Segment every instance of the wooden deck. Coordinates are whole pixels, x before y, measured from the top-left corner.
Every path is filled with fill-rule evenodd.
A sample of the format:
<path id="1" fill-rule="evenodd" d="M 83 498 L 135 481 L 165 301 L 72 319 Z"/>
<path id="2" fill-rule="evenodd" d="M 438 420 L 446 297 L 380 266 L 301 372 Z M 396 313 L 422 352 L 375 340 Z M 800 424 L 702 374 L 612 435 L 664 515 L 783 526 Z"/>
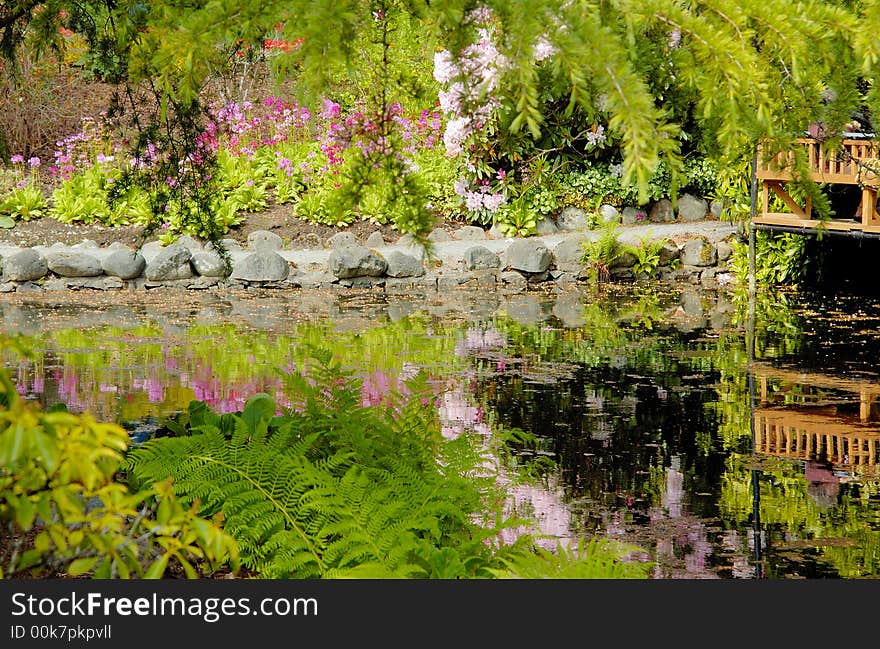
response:
<path id="1" fill-rule="evenodd" d="M 810 230 L 822 228 L 839 231 L 857 231 L 880 234 L 880 213 L 877 208 L 878 190 L 880 186 L 880 147 L 877 139 L 843 139 L 838 150 L 826 150 L 826 146 L 821 141 L 810 138 L 802 138 L 795 141 L 795 145 L 804 151 L 812 180 L 819 183 L 851 185 L 860 186 L 862 193 L 861 203 L 858 214 L 837 216 L 832 219 L 823 221 L 813 217 L 812 206 L 808 198 L 803 204 L 795 200 L 786 189 L 785 183 L 793 178 L 791 171 L 795 158 L 795 151 L 769 156 L 766 150 L 759 149 L 756 176 L 761 185 L 761 207 L 752 223 L 758 225 L 780 226 Z M 789 211 L 785 212 L 770 212 L 770 198 L 772 194 L 778 196 Z"/>

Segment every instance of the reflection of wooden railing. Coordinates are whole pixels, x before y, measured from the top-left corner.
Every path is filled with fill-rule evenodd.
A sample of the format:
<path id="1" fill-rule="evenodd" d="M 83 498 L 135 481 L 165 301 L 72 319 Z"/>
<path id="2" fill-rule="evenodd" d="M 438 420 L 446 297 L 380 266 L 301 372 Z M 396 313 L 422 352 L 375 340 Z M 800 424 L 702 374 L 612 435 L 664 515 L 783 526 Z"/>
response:
<path id="1" fill-rule="evenodd" d="M 855 426 L 832 416 L 810 414 L 802 411 L 767 409 L 759 409 L 755 414 L 755 451 L 764 454 L 806 460 L 823 458 L 834 466 L 867 476 L 880 477 L 880 428 Z"/>
<path id="2" fill-rule="evenodd" d="M 862 197 L 859 215 L 837 215 L 844 217 L 859 217 L 859 221 L 833 219 L 825 223 L 824 227 L 842 230 L 880 231 L 880 216 L 876 207 L 880 177 L 880 148 L 876 139 L 843 139 L 837 149 L 826 149 L 824 142 L 811 138 L 795 139 L 795 147 L 806 148 L 806 157 L 811 180 L 820 183 L 858 185 L 862 187 Z M 771 156 L 765 148 L 759 147 L 756 174 L 762 185 L 762 210 L 754 223 L 814 228 L 821 222 L 812 218 L 812 206 L 808 197 L 802 205 L 792 197 L 784 187 L 784 183 L 791 180 L 795 157 L 794 150 L 778 153 Z M 770 212 L 770 194 L 772 190 L 791 212 Z"/>
<path id="3" fill-rule="evenodd" d="M 782 387 L 799 385 L 806 392 L 813 388 L 822 388 L 848 392 L 858 396 L 859 402 L 859 419 L 863 422 L 880 420 L 880 411 L 876 404 L 880 403 L 880 382 L 863 381 L 813 372 L 807 373 L 774 367 L 763 363 L 753 363 L 752 367 L 759 381 L 760 389 L 760 398 L 762 402 L 767 402 L 769 395 L 768 380 L 773 379 L 781 382 Z"/>

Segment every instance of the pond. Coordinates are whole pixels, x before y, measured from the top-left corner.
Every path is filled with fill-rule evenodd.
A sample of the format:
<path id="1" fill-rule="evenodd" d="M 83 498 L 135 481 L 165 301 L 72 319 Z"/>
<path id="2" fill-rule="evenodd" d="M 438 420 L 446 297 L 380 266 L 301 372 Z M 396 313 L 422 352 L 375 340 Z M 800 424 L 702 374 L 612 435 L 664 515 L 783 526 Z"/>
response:
<path id="1" fill-rule="evenodd" d="M 238 411 L 255 392 L 267 392 L 284 405 L 279 372 L 305 367 L 312 348 L 328 349 L 363 381 L 363 403 L 379 403 L 419 369 L 429 374 L 444 434 L 504 435 L 511 467 L 532 479 L 510 492 L 512 508 L 536 515 L 549 540 L 597 535 L 634 543 L 655 563 L 654 578 L 851 578 L 880 576 L 880 365 L 880 298 L 803 292 L 758 295 L 751 318 L 744 298 L 724 289 L 637 283 L 580 290 L 503 295 L 469 290 L 398 296 L 365 292 L 235 293 L 197 296 L 163 292 L 101 302 L 90 294 L 70 294 L 64 299 L 8 297 L 0 305 L 4 331 L 17 334 L 26 358 L 8 348 L 3 357 L 20 392 L 49 405 L 57 403 L 123 424 L 136 442 L 167 432 L 162 421 L 198 398 L 222 412 Z"/>

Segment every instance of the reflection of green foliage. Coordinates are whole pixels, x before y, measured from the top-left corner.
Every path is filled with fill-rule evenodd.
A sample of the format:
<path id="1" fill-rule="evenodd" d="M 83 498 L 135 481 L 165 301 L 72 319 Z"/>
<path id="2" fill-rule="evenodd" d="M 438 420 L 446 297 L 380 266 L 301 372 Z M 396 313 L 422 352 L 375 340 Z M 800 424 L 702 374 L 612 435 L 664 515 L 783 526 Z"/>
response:
<path id="1" fill-rule="evenodd" d="M 168 483 L 157 483 L 139 491 L 131 491 L 116 478 L 130 438 L 117 424 L 96 422 L 89 414 L 74 415 L 59 407 L 46 412 L 20 398 L 4 370 L 0 370 L 0 523 L 9 542 L 0 547 L 0 576 L 53 576 L 59 572 L 75 578 L 86 574 L 99 578 L 162 577 L 171 566 L 192 578 L 207 574 L 224 564 L 237 568 L 237 548 L 231 537 L 221 531 L 216 521 L 203 520 L 173 497 Z"/>
<path id="2" fill-rule="evenodd" d="M 880 484 L 860 484 L 861 494 L 856 496 L 849 489 L 850 485 L 841 485 L 841 495 L 836 504 L 826 509 L 817 504 L 807 492 L 808 483 L 801 471 L 799 463 L 783 460 L 762 458 L 760 489 L 760 514 L 762 525 L 772 528 L 779 527 L 785 530 L 787 535 L 803 540 L 817 540 L 816 547 L 822 558 L 836 569 L 843 578 L 878 574 L 880 570 L 880 530 L 877 525 L 876 503 L 871 498 L 876 499 Z M 724 475 L 720 501 L 721 516 L 736 523 L 747 523 L 752 515 L 753 503 L 751 470 L 748 465 L 752 457 L 733 453 L 727 460 L 727 470 Z M 849 539 L 848 543 L 836 544 L 826 539 Z"/>

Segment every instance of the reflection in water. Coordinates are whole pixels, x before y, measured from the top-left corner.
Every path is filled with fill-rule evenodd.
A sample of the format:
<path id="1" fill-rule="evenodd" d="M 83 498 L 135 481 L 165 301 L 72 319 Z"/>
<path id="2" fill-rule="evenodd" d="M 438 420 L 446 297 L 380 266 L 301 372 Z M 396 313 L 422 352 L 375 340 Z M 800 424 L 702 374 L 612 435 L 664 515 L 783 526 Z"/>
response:
<path id="1" fill-rule="evenodd" d="M 462 290 L 446 296 L 303 295 L 300 302 L 272 297 L 215 299 L 207 304 L 91 307 L 0 303 L 3 328 L 22 332 L 33 353 L 28 359 L 3 352 L 20 391 L 49 405 L 57 402 L 127 424 L 140 439 L 154 431 L 147 423 L 184 409 L 192 399 L 204 400 L 221 412 L 238 411 L 255 392 L 266 392 L 285 406 L 281 373 L 308 372 L 310 347 L 326 347 L 361 380 L 364 405 L 384 405 L 419 371 L 426 372 L 444 436 L 479 435 L 492 450 L 499 435 L 519 429 L 536 437 L 509 437 L 506 454 L 487 453 L 487 466 L 507 490 L 510 513 L 535 512 L 546 548 L 594 533 L 640 545 L 655 563 L 654 578 L 771 578 L 880 576 L 880 387 L 876 366 L 880 305 L 837 297 L 830 317 L 823 308 L 828 296 L 760 296 L 752 365 L 746 352 L 744 329 L 733 296 L 722 291 L 642 288 L 637 284 L 592 294 L 489 296 Z M 501 540 L 511 541 L 520 530 L 507 530 Z M 858 313 L 850 322 L 840 314 Z"/>

